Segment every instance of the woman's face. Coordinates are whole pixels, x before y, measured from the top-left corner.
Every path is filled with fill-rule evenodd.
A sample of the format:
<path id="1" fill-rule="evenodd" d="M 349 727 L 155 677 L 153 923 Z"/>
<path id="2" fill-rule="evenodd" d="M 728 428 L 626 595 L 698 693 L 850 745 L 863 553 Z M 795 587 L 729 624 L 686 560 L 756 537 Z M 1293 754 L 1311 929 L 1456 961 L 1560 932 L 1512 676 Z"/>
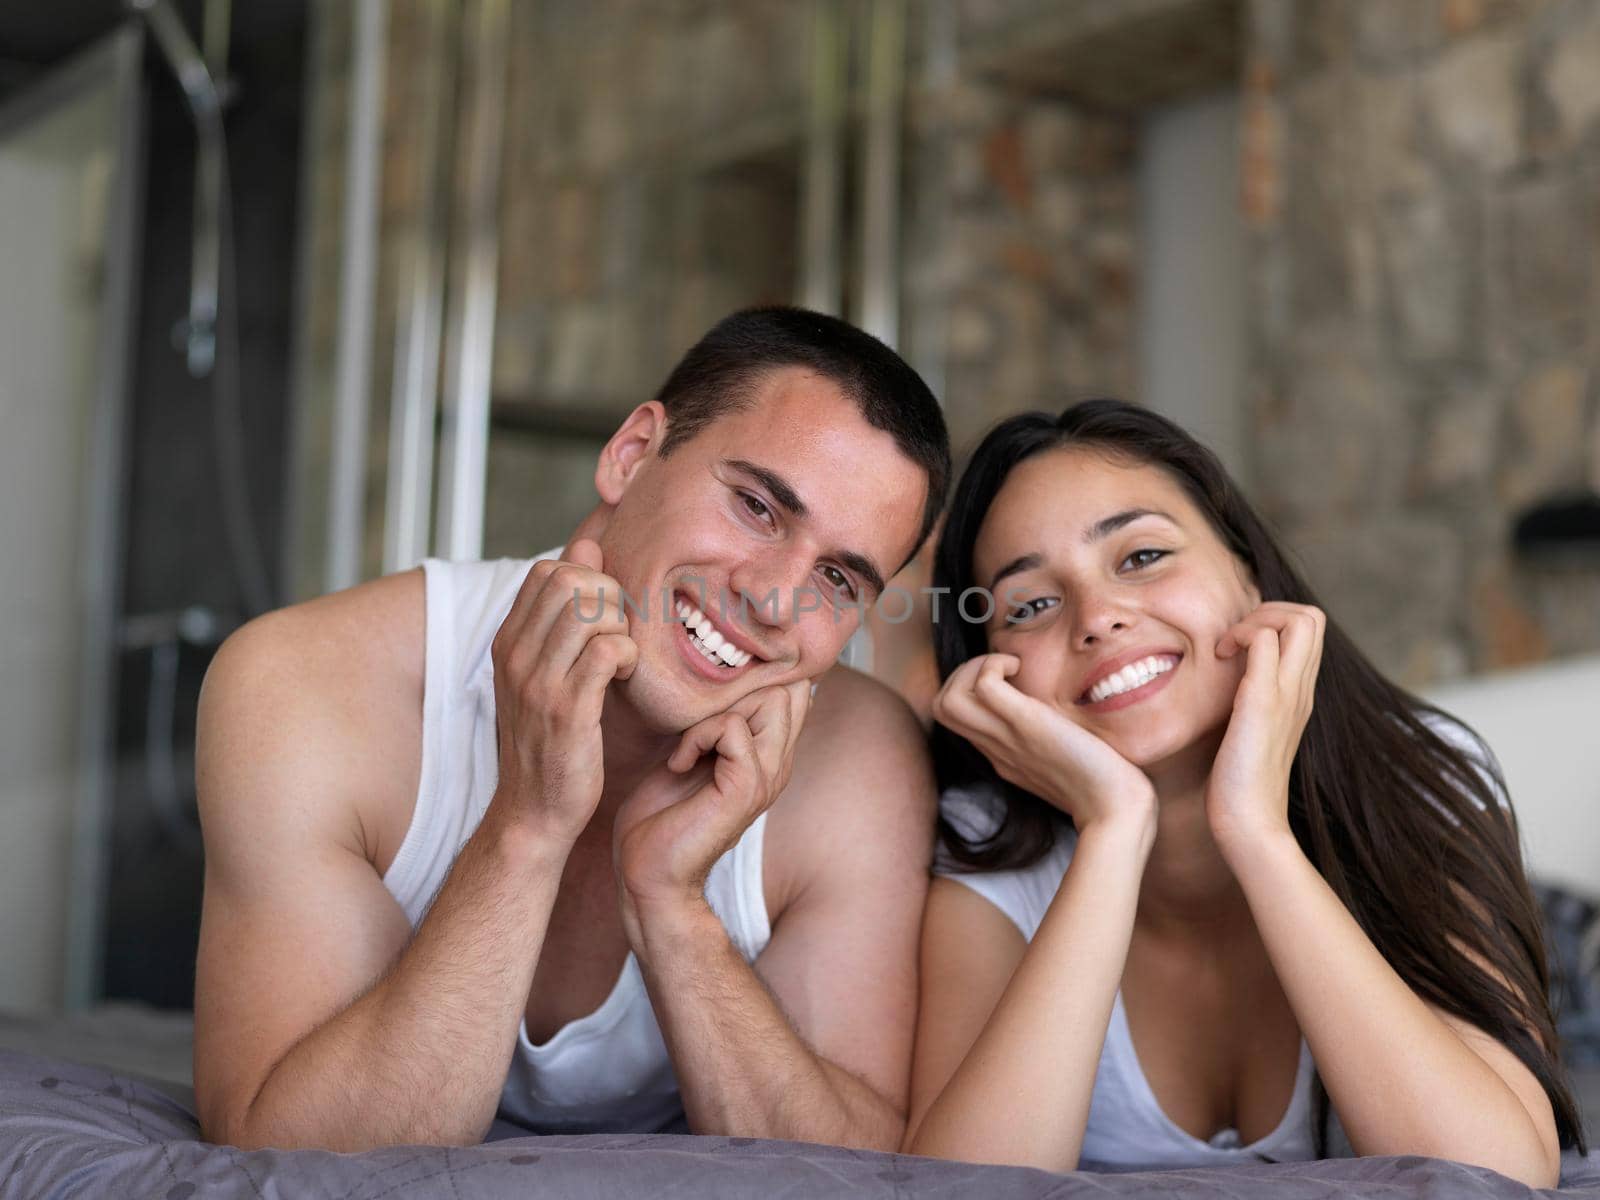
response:
<path id="1" fill-rule="evenodd" d="M 986 626 L 990 650 L 1017 655 L 1023 665 L 1011 682 L 1025 693 L 1050 704 L 1145 770 L 1172 764 L 1187 751 L 1212 750 L 1226 725 L 1245 662 L 1244 653 L 1222 661 L 1214 652 L 1225 631 L 1261 602 L 1246 569 L 1225 546 L 1176 481 L 1159 467 L 1123 462 L 1085 449 L 1062 449 L 1038 454 L 1015 467 L 981 524 L 974 555 L 977 584 L 993 592 L 996 610 Z M 965 611 L 982 613 L 975 596 Z"/>

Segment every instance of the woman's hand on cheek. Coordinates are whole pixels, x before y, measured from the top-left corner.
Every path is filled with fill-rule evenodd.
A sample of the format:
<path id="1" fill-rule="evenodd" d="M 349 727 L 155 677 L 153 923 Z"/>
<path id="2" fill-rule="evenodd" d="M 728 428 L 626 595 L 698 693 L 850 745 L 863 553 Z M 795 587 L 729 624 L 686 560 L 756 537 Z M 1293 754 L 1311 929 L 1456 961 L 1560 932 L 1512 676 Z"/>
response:
<path id="1" fill-rule="evenodd" d="M 1292 765 L 1312 709 L 1326 623 L 1325 615 L 1315 607 L 1284 602 L 1266 602 L 1224 633 L 1215 650 L 1220 660 L 1246 655 L 1245 669 L 1234 699 L 1231 717 L 1209 777 L 1206 800 L 1208 820 L 1214 836 L 1226 854 L 1230 846 L 1247 846 L 1262 835 L 1288 831 L 1288 791 Z"/>
<path id="2" fill-rule="evenodd" d="M 1014 654 L 986 654 L 971 659 L 953 672 L 934 701 L 934 717 L 948 728 L 966 738 L 986 756 L 1002 778 L 1039 796 L 1071 817 L 1080 835 L 1094 825 L 1123 826 L 1154 837 L 1156 802 L 1154 788 L 1148 777 L 1104 742 L 1051 706 L 1021 691 L 1008 681 L 1022 666 Z"/>

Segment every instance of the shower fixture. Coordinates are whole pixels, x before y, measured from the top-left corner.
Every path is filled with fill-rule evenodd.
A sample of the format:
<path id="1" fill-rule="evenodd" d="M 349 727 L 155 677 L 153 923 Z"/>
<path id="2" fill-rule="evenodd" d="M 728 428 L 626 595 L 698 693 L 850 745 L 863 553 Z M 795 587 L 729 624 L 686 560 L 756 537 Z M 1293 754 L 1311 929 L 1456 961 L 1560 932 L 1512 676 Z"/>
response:
<path id="1" fill-rule="evenodd" d="M 176 328 L 174 340 L 185 350 L 188 369 L 195 378 L 207 377 L 215 367 L 220 265 L 220 227 L 226 151 L 221 115 L 228 96 L 225 70 L 231 0 L 207 0 L 204 29 L 207 50 L 203 57 L 170 0 L 127 0 L 130 10 L 142 17 L 176 77 L 193 116 L 198 140 L 194 202 L 195 215 L 189 315 Z"/>
<path id="2" fill-rule="evenodd" d="M 197 141 L 189 312 L 174 328 L 174 343 L 183 353 L 191 377 L 212 380 L 212 427 L 223 523 L 247 618 L 275 607 L 274 592 L 248 494 L 244 450 L 236 299 L 234 274 L 233 207 L 224 112 L 235 92 L 227 71 L 232 0 L 206 0 L 203 27 L 204 54 L 190 36 L 171 0 L 127 0 L 127 8 L 144 22 L 180 85 L 195 125 Z"/>

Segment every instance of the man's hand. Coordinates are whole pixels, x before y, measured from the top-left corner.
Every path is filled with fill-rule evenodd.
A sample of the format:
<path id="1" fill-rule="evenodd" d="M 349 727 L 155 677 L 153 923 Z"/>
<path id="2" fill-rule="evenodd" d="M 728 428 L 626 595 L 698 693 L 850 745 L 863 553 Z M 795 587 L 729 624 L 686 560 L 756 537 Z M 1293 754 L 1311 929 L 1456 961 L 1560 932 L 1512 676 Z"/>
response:
<path id="1" fill-rule="evenodd" d="M 598 544 L 581 538 L 570 545 L 560 560 L 538 562 L 532 567 L 492 645 L 499 753 L 499 782 L 490 812 L 512 823 L 528 822 L 544 832 L 571 841 L 585 827 L 597 806 L 603 786 L 603 746 L 599 723 L 606 690 L 613 679 L 628 679 L 637 661 L 637 646 L 630 636 L 619 583 L 605 574 Z"/>
<path id="2" fill-rule="evenodd" d="M 746 734 L 714 720 L 687 732 L 671 764 L 624 802 L 616 824 L 622 917 L 678 1080 L 690 1130 L 699 1133 L 778 1138 L 892 1150 L 901 1139 L 916 993 L 915 949 L 931 854 L 936 795 L 920 728 L 907 708 L 879 683 L 841 666 L 826 675 L 813 713 L 805 683 L 753 693 L 725 716 L 742 718 Z M 760 899 L 771 925 L 770 939 L 750 963 L 750 946 L 721 921 L 704 896 L 708 870 L 765 810 L 765 864 Z"/>
<path id="3" fill-rule="evenodd" d="M 614 825 L 614 852 L 621 890 L 624 920 L 637 946 L 637 907 L 700 898 L 711 866 L 734 845 L 761 813 L 767 810 L 787 784 L 799 735 L 810 706 L 810 684 L 804 680 L 786 685 L 763 688 L 751 693 L 725 712 L 709 717 L 688 729 L 667 762 L 649 774 L 622 805 Z"/>

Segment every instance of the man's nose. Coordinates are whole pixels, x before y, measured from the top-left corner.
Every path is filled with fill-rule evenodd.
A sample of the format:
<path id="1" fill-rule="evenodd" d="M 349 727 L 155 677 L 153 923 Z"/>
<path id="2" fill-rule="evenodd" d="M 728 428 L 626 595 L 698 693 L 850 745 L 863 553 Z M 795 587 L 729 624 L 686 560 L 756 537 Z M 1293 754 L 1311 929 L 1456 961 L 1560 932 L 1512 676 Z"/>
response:
<path id="1" fill-rule="evenodd" d="M 810 594 L 815 591 L 809 587 L 811 560 L 810 555 L 792 552 L 767 556 L 745 562 L 730 575 L 730 585 L 742 607 L 763 624 L 776 628 L 787 628 L 793 625 L 803 613 L 820 607 L 820 597 Z"/>

